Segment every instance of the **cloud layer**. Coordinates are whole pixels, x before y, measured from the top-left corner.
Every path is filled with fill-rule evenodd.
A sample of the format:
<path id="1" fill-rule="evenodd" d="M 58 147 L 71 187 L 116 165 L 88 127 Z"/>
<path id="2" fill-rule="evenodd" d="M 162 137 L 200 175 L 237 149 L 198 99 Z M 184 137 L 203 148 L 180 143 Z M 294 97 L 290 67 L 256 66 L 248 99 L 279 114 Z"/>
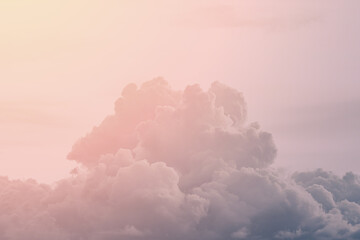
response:
<path id="1" fill-rule="evenodd" d="M 173 239 L 214 240 L 237 239 L 360 239 L 360 177 L 350 172 L 341 178 L 329 172 L 318 170 L 311 172 L 298 172 L 289 177 L 270 167 L 277 153 L 271 134 L 261 130 L 258 123 L 246 123 L 246 105 L 242 94 L 236 90 L 217 82 L 213 83 L 206 92 L 197 85 L 188 86 L 182 91 L 174 91 L 165 80 L 158 78 L 138 86 L 134 84 L 128 84 L 115 104 L 115 112 L 74 145 L 69 157 L 83 166 L 73 171 L 73 177 L 60 180 L 53 188 L 33 181 L 11 181 L 4 177 L 0 179 L 0 238 L 6 240 L 103 240 L 136 239 L 158 240 Z"/>

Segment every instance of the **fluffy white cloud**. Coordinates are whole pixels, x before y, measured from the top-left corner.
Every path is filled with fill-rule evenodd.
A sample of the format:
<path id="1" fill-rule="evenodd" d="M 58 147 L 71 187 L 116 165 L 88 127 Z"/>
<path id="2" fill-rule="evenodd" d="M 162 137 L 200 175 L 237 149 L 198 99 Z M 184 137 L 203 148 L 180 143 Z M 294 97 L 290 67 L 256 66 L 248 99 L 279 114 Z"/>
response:
<path id="1" fill-rule="evenodd" d="M 115 106 L 115 113 L 107 117 L 102 123 L 74 145 L 69 157 L 81 163 L 82 167 L 75 171 L 73 177 L 60 180 L 54 188 L 31 181 L 11 181 L 6 178 L 0 178 L 0 239 L 9 240 L 83 240 L 154 239 L 158 240 L 175 239 L 211 240 L 238 239 L 356 239 L 360 237 L 360 184 L 358 175 L 348 173 L 342 178 L 321 170 L 285 176 L 270 166 L 276 156 L 276 150 L 271 134 L 262 131 L 257 123 L 246 124 L 246 106 L 242 94 L 236 90 L 217 82 L 206 92 L 197 85 L 188 86 L 184 91 L 173 91 L 164 79 L 159 78 L 145 83 L 139 88 L 133 84 L 126 86 Z"/>

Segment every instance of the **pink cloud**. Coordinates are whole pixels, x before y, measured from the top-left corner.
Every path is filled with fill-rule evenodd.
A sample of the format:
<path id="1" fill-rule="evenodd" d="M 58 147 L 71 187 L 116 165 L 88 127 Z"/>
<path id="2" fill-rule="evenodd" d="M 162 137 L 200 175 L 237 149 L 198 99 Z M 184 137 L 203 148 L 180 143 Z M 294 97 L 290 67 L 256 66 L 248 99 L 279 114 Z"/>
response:
<path id="1" fill-rule="evenodd" d="M 271 166 L 277 153 L 271 134 L 262 131 L 257 123 L 246 123 L 246 105 L 241 93 L 234 89 L 216 82 L 206 92 L 197 85 L 188 86 L 184 91 L 173 91 L 165 80 L 158 78 L 139 86 L 132 84 L 125 87 L 121 98 L 115 103 L 115 113 L 105 118 L 102 123 L 74 145 L 69 157 L 82 164 L 71 177 L 62 179 L 54 186 L 43 185 L 33 181 L 11 181 L 6 178 L 0 178 L 0 238 L 6 240 L 61 240 L 170 239 L 207 239 L 211 240 L 230 239 L 357 239 L 360 229 L 360 198 L 357 192 L 360 188 L 359 176 L 349 173 L 342 178 L 322 170 L 296 174 L 292 177 L 285 176 Z"/>

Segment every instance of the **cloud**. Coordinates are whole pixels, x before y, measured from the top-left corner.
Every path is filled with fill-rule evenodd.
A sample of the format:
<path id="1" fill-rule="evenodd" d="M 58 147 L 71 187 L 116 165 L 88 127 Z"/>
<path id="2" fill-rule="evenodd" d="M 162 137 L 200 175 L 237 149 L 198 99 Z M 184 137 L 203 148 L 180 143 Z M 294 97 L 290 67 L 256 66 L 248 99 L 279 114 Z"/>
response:
<path id="1" fill-rule="evenodd" d="M 107 153 L 114 153 L 120 148 L 134 148 L 137 142 L 135 129 L 139 123 L 150 119 L 154 117 L 156 107 L 164 105 L 169 106 L 174 106 L 178 103 L 179 99 L 171 90 L 167 82 L 161 79 L 156 79 L 151 82 L 144 83 L 137 92 L 136 85 L 132 84 L 125 87 L 121 97 L 115 102 L 115 113 L 105 118 L 101 125 L 95 128 L 85 137 L 79 140 L 74 146 L 68 157 L 76 160 L 87 165 L 95 164 L 101 155 Z"/>
<path id="2" fill-rule="evenodd" d="M 276 155 L 276 148 L 271 134 L 261 130 L 258 123 L 246 123 L 246 105 L 242 94 L 235 89 L 216 82 L 206 91 L 195 85 L 188 86 L 182 91 L 174 91 L 164 79 L 158 78 L 138 86 L 134 84 L 127 85 L 115 105 L 115 112 L 74 145 L 68 157 L 78 162 L 82 166 L 72 172 L 73 176 L 61 180 L 51 187 L 32 181 L 11 181 L 6 178 L 0 178 L 0 238 L 6 240 L 79 240 L 83 239 L 96 240 L 137 239 L 159 240 L 172 239 L 207 240 L 240 239 L 358 239 L 360 235 L 360 213 L 359 176 L 349 172 L 342 178 L 323 170 L 296 173 L 287 177 L 271 166 Z"/>
<path id="3" fill-rule="evenodd" d="M 274 30 L 291 30 L 311 24 L 318 21 L 320 18 L 320 9 L 316 3 L 309 4 L 301 1 L 284 2 L 282 1 L 236 1 L 224 3 L 223 1 L 209 1 L 205 2 L 187 2 L 189 11 L 183 11 L 182 18 L 177 21 L 183 25 L 192 27 L 211 28 L 264 28 Z"/>

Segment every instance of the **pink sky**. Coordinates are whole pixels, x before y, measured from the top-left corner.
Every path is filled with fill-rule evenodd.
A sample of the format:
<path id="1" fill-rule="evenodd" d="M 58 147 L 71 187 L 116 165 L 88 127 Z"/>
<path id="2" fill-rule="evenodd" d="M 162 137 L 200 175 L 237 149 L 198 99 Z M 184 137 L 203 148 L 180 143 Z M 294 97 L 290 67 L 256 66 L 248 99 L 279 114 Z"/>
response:
<path id="1" fill-rule="evenodd" d="M 360 67 L 360 21 L 359 0 L 131 0 L 85 1 L 4 0 L 0 4 L 0 240 L 103 240 L 126 239 L 168 240 L 170 235 L 173 239 L 203 240 L 244 239 L 358 239 L 360 235 L 360 154 L 358 149 L 360 141 Z"/>
<path id="2" fill-rule="evenodd" d="M 103 117 L 112 112 L 114 101 L 120 96 L 122 87 L 129 82 L 141 83 L 160 75 L 167 79 L 174 88 L 181 88 L 190 83 L 199 83 L 207 89 L 213 81 L 221 81 L 243 91 L 249 110 L 249 120 L 260 122 L 264 129 L 273 133 L 279 150 L 277 165 L 296 169 L 320 167 L 326 163 L 331 170 L 342 172 L 351 169 L 360 171 L 360 167 L 353 165 L 355 157 L 360 157 L 356 150 L 359 128 L 354 122 L 348 123 L 349 115 L 358 120 L 360 114 L 351 110 L 358 107 L 359 72 L 357 64 L 360 56 L 358 45 L 360 35 L 358 1 L 279 1 L 201 1 L 194 3 L 187 1 L 73 1 L 52 2 L 15 0 L 0 2 L 0 175 L 7 175 L 13 178 L 35 178 L 41 181 L 50 182 L 65 176 L 76 165 L 65 159 L 73 143 L 101 121 Z M 353 125 L 352 129 L 343 131 L 341 127 Z M 330 116 L 344 116 L 338 120 Z"/>

